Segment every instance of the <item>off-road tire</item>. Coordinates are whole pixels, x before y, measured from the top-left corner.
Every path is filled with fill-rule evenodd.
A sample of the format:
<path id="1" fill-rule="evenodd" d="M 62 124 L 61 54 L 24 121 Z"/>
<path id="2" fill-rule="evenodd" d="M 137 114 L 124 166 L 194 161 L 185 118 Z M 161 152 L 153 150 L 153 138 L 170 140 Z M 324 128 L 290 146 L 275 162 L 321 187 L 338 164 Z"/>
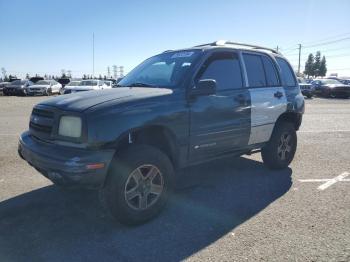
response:
<path id="1" fill-rule="evenodd" d="M 146 145 L 133 145 L 125 150 L 117 154 L 113 160 L 110 167 L 104 188 L 102 190 L 101 195 L 103 195 L 103 205 L 108 208 L 111 214 L 121 223 L 127 225 L 135 225 L 144 223 L 158 215 L 164 207 L 172 190 L 174 181 L 173 180 L 173 166 L 166 154 L 154 147 Z M 143 166 L 147 166 L 147 165 L 156 167 L 161 175 L 163 183 L 163 188 L 157 199 L 152 205 L 142 210 L 136 210 L 131 206 L 127 199 L 127 184 L 135 170 Z M 141 195 L 137 196 L 139 201 L 141 201 Z M 148 198 L 148 194 L 146 192 L 146 198 Z"/>
<path id="2" fill-rule="evenodd" d="M 269 142 L 262 149 L 261 153 L 263 161 L 266 166 L 271 169 L 283 169 L 287 167 L 292 161 L 294 157 L 296 151 L 297 145 L 297 137 L 295 128 L 293 124 L 289 122 L 283 121 L 278 123 L 277 123 L 274 129 Z M 287 150 L 285 149 L 290 148 L 289 152 L 285 152 L 284 158 L 282 157 L 283 153 L 282 151 Z M 288 136 L 290 142 L 286 144 L 284 140 Z"/>

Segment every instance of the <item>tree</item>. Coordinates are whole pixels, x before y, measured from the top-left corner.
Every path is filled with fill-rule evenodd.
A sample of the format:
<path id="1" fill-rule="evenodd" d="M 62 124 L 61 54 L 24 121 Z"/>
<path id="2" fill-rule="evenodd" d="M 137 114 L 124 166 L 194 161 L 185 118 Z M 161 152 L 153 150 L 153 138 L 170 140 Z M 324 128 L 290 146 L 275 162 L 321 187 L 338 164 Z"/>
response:
<path id="1" fill-rule="evenodd" d="M 318 51 L 316 52 L 315 61 L 313 65 L 314 71 L 314 76 L 318 77 L 319 75 L 320 77 L 320 73 L 321 59 L 321 55 L 320 51 Z"/>
<path id="2" fill-rule="evenodd" d="M 314 74 L 314 57 L 312 53 L 310 53 L 307 60 L 305 64 L 305 67 L 304 74 L 308 76 L 309 78 L 309 76 L 313 76 Z"/>
<path id="3" fill-rule="evenodd" d="M 327 70 L 326 60 L 325 56 L 323 56 L 320 63 L 319 74 L 319 75 L 323 77 L 326 76 Z"/>
<path id="4" fill-rule="evenodd" d="M 103 75 L 99 74 L 99 78 L 97 79 L 102 80 L 102 76 Z"/>

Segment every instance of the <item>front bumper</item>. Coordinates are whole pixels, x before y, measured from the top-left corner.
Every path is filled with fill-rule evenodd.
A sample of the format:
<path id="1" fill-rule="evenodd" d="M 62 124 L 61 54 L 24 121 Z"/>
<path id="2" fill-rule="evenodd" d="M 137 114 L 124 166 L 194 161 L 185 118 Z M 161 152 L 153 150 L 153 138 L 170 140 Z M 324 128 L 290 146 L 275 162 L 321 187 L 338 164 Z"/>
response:
<path id="1" fill-rule="evenodd" d="M 20 136 L 18 150 L 19 155 L 32 166 L 38 170 L 43 175 L 55 183 L 63 185 L 97 189 L 103 187 L 109 166 L 111 162 L 115 152 L 114 150 L 93 150 L 68 147 L 45 142 L 41 141 L 34 137 L 27 131 Z M 103 163 L 105 167 L 92 170 L 88 168 L 88 165 L 96 164 L 97 163 Z"/>
<path id="2" fill-rule="evenodd" d="M 4 93 L 8 95 L 26 95 L 26 90 L 17 88 L 4 88 L 3 90 L 3 94 Z"/>
<path id="3" fill-rule="evenodd" d="M 46 94 L 46 90 L 40 90 L 42 89 L 38 90 L 28 89 L 26 91 L 28 95 L 44 95 Z"/>

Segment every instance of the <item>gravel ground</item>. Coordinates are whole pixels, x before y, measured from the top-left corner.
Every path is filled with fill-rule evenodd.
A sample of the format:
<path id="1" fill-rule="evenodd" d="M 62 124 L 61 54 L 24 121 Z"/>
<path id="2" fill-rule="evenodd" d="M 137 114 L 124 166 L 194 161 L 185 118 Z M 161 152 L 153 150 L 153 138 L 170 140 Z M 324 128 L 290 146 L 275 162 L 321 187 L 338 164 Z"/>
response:
<path id="1" fill-rule="evenodd" d="M 307 106 L 302 127 L 298 134 L 298 150 L 294 161 L 288 169 L 281 171 L 270 171 L 263 166 L 259 154 L 232 160 L 220 160 L 186 170 L 183 175 L 188 177 L 165 210 L 158 218 L 145 225 L 132 228 L 117 224 L 100 206 L 97 193 L 92 191 L 64 191 L 57 188 L 17 156 L 18 135 L 27 129 L 29 116 L 33 105 L 47 98 L 39 97 L 0 97 L 0 261 L 177 261 L 181 260 L 198 261 L 350 261 L 350 180 L 338 182 L 324 190 L 317 190 L 324 182 L 300 182 L 304 179 L 321 179 L 334 178 L 345 172 L 350 172 L 350 100 L 332 99 L 318 99 L 306 100 Z"/>

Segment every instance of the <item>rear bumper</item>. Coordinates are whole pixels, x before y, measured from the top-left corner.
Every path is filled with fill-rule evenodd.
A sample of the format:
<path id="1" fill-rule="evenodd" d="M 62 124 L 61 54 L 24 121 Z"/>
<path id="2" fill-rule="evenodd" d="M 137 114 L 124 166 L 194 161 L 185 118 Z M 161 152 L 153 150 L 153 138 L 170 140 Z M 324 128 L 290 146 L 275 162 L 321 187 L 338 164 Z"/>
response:
<path id="1" fill-rule="evenodd" d="M 96 150 L 80 149 L 48 143 L 40 141 L 29 134 L 29 132 L 25 132 L 20 136 L 18 150 L 19 155 L 32 166 L 38 170 L 39 172 L 52 181 L 58 184 L 70 186 L 75 186 L 98 189 L 103 187 L 105 179 L 107 175 L 108 168 L 111 162 L 115 152 L 114 150 Z M 103 163 L 105 167 L 91 170 L 86 166 L 97 163 Z"/>

